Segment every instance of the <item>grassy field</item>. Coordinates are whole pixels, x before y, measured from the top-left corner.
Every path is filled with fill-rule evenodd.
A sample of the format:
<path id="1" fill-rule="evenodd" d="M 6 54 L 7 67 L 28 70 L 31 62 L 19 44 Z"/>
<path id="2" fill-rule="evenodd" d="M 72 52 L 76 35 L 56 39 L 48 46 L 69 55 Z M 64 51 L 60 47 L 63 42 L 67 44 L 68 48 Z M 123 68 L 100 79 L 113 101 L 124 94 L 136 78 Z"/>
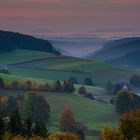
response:
<path id="1" fill-rule="evenodd" d="M 5 65 L 9 64 L 20 63 L 20 64 L 8 66 L 9 71 L 13 74 L 16 75 L 26 77 L 36 78 L 46 80 L 44 79 L 53 80 L 57 80 L 57 79 L 61 80 L 65 80 L 69 79 L 70 76 L 76 77 L 80 84 L 83 84 L 85 78 L 87 77 L 91 77 L 94 83 L 99 87 L 99 86 L 104 87 L 107 81 L 110 80 L 113 82 L 128 81 L 132 73 L 126 69 L 120 68 L 109 64 L 101 63 L 103 62 L 92 61 L 81 59 L 71 57 L 63 56 L 54 56 L 45 52 L 32 51 L 26 50 L 16 50 L 18 51 L 8 53 L 4 53 L 0 55 L 0 65 Z"/>
<path id="2" fill-rule="evenodd" d="M 68 108 L 72 109 L 75 115 L 75 120 L 84 124 L 88 127 L 89 130 L 100 130 L 104 127 L 106 126 L 115 127 L 117 124 L 118 117 L 116 113 L 115 114 L 114 106 L 108 104 L 90 100 L 81 96 L 78 96 L 74 94 L 63 93 L 63 94 L 58 93 L 54 93 L 38 92 L 43 96 L 44 96 L 50 105 L 51 109 L 51 115 L 50 124 L 53 126 L 57 126 L 59 121 L 60 113 L 61 113 L 63 109 Z M 21 94 L 25 94 L 29 92 L 22 91 L 6 90 L 0 90 L 0 94 L 2 95 L 6 95 L 11 96 L 9 95 L 16 96 L 20 93 Z"/>
<path id="3" fill-rule="evenodd" d="M 95 84 L 95 85 L 99 86 L 104 87 L 107 81 L 110 80 L 115 83 L 124 81 L 125 82 L 129 81 L 129 79 L 132 74 L 133 73 L 125 69 L 117 67 L 107 64 L 95 61 L 91 61 L 80 59 L 72 58 L 68 57 L 64 57 L 59 59 L 58 57 L 53 57 L 52 59 L 48 58 L 45 59 L 40 61 L 37 60 L 33 62 L 29 62 L 22 64 L 11 66 L 9 68 L 10 72 L 17 75 L 29 77 L 44 79 L 56 80 L 58 79 L 63 81 L 69 79 L 69 77 L 76 77 L 80 84 L 83 84 L 85 78 L 90 76 Z"/>
<path id="4" fill-rule="evenodd" d="M 90 100 L 79 95 L 78 96 L 78 91 L 79 87 L 83 84 L 84 79 L 87 77 L 91 77 L 96 86 L 95 87 L 91 86 L 87 86 L 87 91 L 92 93 L 97 96 L 103 96 L 107 94 L 104 88 L 107 81 L 110 80 L 115 83 L 121 81 L 128 81 L 130 76 L 131 76 L 132 72 L 128 71 L 128 70 L 100 62 L 95 61 L 91 61 L 75 58 L 63 56 L 54 56 L 50 54 L 44 52 L 16 50 L 18 51 L 11 53 L 0 54 L 0 65 L 12 64 L 13 65 L 8 65 L 8 69 L 11 74 L 9 75 L 4 74 L 0 74 L 0 78 L 1 77 L 10 82 L 17 80 L 21 82 L 27 80 L 36 81 L 36 82 L 53 84 L 57 79 L 61 81 L 70 79 L 68 77 L 76 77 L 80 84 L 75 86 L 76 90 L 74 94 L 62 93 L 64 94 L 56 93 L 52 93 L 40 92 L 40 94 L 44 96 L 47 100 L 51 107 L 51 117 L 50 121 L 51 127 L 51 131 L 55 131 L 59 129 L 55 126 L 59 126 L 58 125 L 60 114 L 64 108 L 68 108 L 72 109 L 75 115 L 76 120 L 86 125 L 89 130 L 100 130 L 106 126 L 111 127 L 115 127 L 117 124 L 118 116 L 115 112 L 114 106 L 108 104 Z M 15 96 L 19 93 L 25 94 L 28 93 L 24 91 L 4 90 L 0 90 L 0 95 L 11 95 Z M 89 137 L 88 140 L 94 140 L 94 137 Z"/>
<path id="5" fill-rule="evenodd" d="M 33 59 L 37 59 L 46 57 L 53 56 L 53 55 L 46 52 L 33 51 L 29 50 L 19 50 L 21 49 L 17 50 L 13 52 L 5 53 L 1 53 L 0 56 L 0 65 L 15 63 L 26 61 L 33 60 Z"/>

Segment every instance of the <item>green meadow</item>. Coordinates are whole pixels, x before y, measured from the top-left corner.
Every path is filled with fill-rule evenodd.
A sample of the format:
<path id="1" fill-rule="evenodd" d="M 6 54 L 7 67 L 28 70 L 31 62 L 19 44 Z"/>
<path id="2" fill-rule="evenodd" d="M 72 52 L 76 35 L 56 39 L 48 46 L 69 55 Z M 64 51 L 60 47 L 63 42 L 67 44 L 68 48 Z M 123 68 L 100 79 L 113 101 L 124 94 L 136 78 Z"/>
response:
<path id="1" fill-rule="evenodd" d="M 60 114 L 63 110 L 63 109 L 68 108 L 72 109 L 74 113 L 76 121 L 83 123 L 89 130 L 97 130 L 99 131 L 104 127 L 108 126 L 112 127 L 116 127 L 118 118 L 118 115 L 115 113 L 114 106 L 112 105 L 91 100 L 75 94 L 65 93 L 57 93 L 43 92 L 39 92 L 41 95 L 45 97 L 49 104 L 51 108 L 51 113 L 50 126 L 55 126 L 57 129 L 58 125 Z M 13 96 L 17 96 L 18 94 L 22 94 L 27 95 L 25 94 L 29 92 L 28 91 L 24 91 L 8 90 L 0 90 L 0 94 L 2 95 Z"/>
<path id="2" fill-rule="evenodd" d="M 0 74 L 0 78 L 1 77 L 10 82 L 14 81 L 16 80 L 20 82 L 29 80 L 34 81 L 41 83 L 46 83 L 53 84 L 57 80 L 63 81 L 67 80 L 71 77 L 75 77 L 80 83 L 75 85 L 76 90 L 74 94 L 62 93 L 38 92 L 43 96 L 44 96 L 50 105 L 51 109 L 51 113 L 50 126 L 51 131 L 55 131 L 58 130 L 58 125 L 60 114 L 64 108 L 68 108 L 72 109 L 75 115 L 76 121 L 80 122 L 87 126 L 88 130 L 94 130 L 101 131 L 102 128 L 108 126 L 113 128 L 117 126 L 118 116 L 115 112 L 114 106 L 109 104 L 91 100 L 81 96 L 78 93 L 79 87 L 84 84 L 84 80 L 86 77 L 90 77 L 96 86 L 86 86 L 88 92 L 90 92 L 98 97 L 102 99 L 109 95 L 106 93 L 105 86 L 108 80 L 110 80 L 114 83 L 123 81 L 128 83 L 130 76 L 134 73 L 126 69 L 118 67 L 108 64 L 96 61 L 92 61 L 76 58 L 65 56 L 56 56 L 43 52 L 24 50 L 18 50 L 10 53 L 4 53 L 0 55 L 0 65 L 7 65 L 10 74 Z M 19 93 L 27 95 L 28 91 L 4 90 L 0 90 L 0 95 L 17 96 Z M 94 138 L 88 137 L 89 140 Z"/>
<path id="3" fill-rule="evenodd" d="M 26 77 L 36 78 L 46 80 L 44 79 L 52 80 L 56 80 L 58 79 L 62 81 L 64 80 L 68 80 L 70 76 L 71 77 L 76 77 L 80 84 L 83 84 L 85 78 L 87 77 L 91 77 L 93 81 L 96 86 L 104 87 L 107 81 L 110 80 L 114 83 L 122 81 L 127 82 L 132 74 L 133 73 L 127 70 L 128 69 L 121 68 L 108 64 L 96 61 L 92 61 L 76 58 L 64 56 L 53 56 L 47 53 L 42 52 L 28 51 L 23 51 L 23 55 L 21 50 L 19 50 L 12 55 L 7 59 L 5 58 L 4 60 L 4 54 L 2 55 L 0 60 L 0 64 L 13 64 L 18 62 L 19 64 L 7 66 L 11 74 Z"/>

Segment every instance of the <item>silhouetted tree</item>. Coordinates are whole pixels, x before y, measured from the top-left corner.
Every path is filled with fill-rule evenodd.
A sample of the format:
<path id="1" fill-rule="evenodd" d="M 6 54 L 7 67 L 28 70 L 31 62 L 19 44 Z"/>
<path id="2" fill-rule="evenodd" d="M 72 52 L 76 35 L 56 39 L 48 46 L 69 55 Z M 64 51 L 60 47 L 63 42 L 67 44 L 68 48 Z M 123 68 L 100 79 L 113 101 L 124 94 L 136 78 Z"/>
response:
<path id="1" fill-rule="evenodd" d="M 95 86 L 95 85 L 92 80 L 91 78 L 87 77 L 86 79 L 85 77 L 84 83 L 85 85 L 94 86 Z"/>
<path id="2" fill-rule="evenodd" d="M 15 110 L 13 110 L 10 116 L 9 129 L 13 134 L 21 134 L 22 132 L 22 128 L 21 117 L 19 112 L 16 108 Z"/>
<path id="3" fill-rule="evenodd" d="M 126 113 L 124 112 L 132 111 L 130 110 L 134 109 L 134 99 L 133 95 L 130 91 L 122 90 L 120 91 L 119 91 L 116 97 L 115 105 L 116 109 L 117 112 L 121 114 Z"/>
<path id="4" fill-rule="evenodd" d="M 74 84 L 72 82 L 68 81 L 64 81 L 62 87 L 63 87 L 63 91 L 66 92 L 67 92 L 71 93 L 75 91 Z"/>
<path id="5" fill-rule="evenodd" d="M 2 140 L 2 137 L 5 133 L 5 123 L 3 119 L 3 117 L 4 116 L 0 115 L 0 139 Z"/>
<path id="6" fill-rule="evenodd" d="M 17 104 L 17 99 L 15 97 L 11 96 L 9 96 L 6 109 L 6 112 L 8 115 L 16 108 Z"/>
<path id="7" fill-rule="evenodd" d="M 25 135 L 29 137 L 32 136 L 32 120 L 29 118 L 28 117 L 25 121 L 24 125 L 25 125 L 24 127 L 24 131 Z"/>
<path id="8" fill-rule="evenodd" d="M 61 92 L 62 91 L 62 87 L 60 81 L 58 79 L 55 84 L 54 88 L 56 92 Z"/>
<path id="9" fill-rule="evenodd" d="M 4 82 L 3 78 L 0 78 L 0 89 L 3 89 L 4 87 Z"/>
<path id="10" fill-rule="evenodd" d="M 24 108 L 23 110 L 24 114 L 26 117 L 27 118 L 32 118 L 33 123 L 34 122 L 39 121 L 43 121 L 48 122 L 50 117 L 50 107 L 45 98 L 42 96 L 36 93 L 29 93 L 26 100 L 24 104 Z"/>
<path id="11" fill-rule="evenodd" d="M 50 134 L 49 133 L 44 122 L 42 121 L 38 121 L 35 123 L 34 134 L 34 135 L 42 137 L 46 137 Z"/>

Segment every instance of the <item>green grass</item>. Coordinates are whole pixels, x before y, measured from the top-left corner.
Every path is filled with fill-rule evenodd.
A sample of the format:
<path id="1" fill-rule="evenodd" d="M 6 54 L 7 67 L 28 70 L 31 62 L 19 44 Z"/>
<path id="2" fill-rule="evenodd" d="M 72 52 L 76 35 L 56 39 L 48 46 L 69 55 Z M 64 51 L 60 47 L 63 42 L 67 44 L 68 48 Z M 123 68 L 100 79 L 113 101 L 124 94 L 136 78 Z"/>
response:
<path id="1" fill-rule="evenodd" d="M 92 86 L 85 86 L 87 90 L 87 92 L 90 92 L 94 95 L 98 96 L 102 96 L 107 94 L 105 88 L 98 87 L 94 86 L 96 87 Z M 77 94 L 79 89 L 81 85 L 77 85 L 76 83 L 75 87 L 76 91 L 75 90 L 75 94 Z"/>
<path id="2" fill-rule="evenodd" d="M 14 81 L 19 81 L 20 82 L 27 81 L 28 80 L 37 82 L 42 83 L 46 83 L 46 82 L 50 84 L 54 83 L 54 81 L 45 79 L 40 79 L 29 77 L 18 76 L 9 74 L 4 74 L 0 73 L 0 77 L 9 82 L 10 83 Z"/>
<path id="3" fill-rule="evenodd" d="M 123 82 L 121 81 L 127 82 L 132 74 L 132 72 L 131 72 L 126 69 L 121 68 L 108 64 L 96 61 L 92 61 L 81 59 L 63 56 L 57 57 L 55 57 L 51 54 L 49 54 L 45 52 L 32 51 L 26 50 L 16 50 L 18 51 L 7 53 L 2 53 L 0 56 L 0 65 L 5 64 L 10 64 L 32 60 L 37 60 L 32 62 L 19 65 L 9 66 L 8 68 L 10 72 L 14 75 L 19 75 L 17 76 L 36 78 L 46 80 L 44 79 L 52 80 L 56 80 L 58 79 L 62 81 L 65 80 L 69 79 L 69 77 L 73 76 L 77 78 L 80 83 L 83 84 L 84 79 L 87 77 L 91 77 L 94 83 L 99 87 L 105 87 L 106 81 L 110 80 L 114 83 L 119 82 Z M 40 61 L 37 59 L 42 58 L 47 58 L 48 56 L 48 59 L 42 60 Z M 52 58 L 54 59 L 49 59 Z"/>
<path id="4" fill-rule="evenodd" d="M 46 52 L 35 51 L 29 50 L 23 50 L 17 49 L 16 51 L 12 52 L 4 53 L 0 53 L 0 65 L 15 63 L 20 62 L 27 61 L 40 58 L 48 57 L 53 55 L 54 54 L 50 54 Z"/>
<path id="5" fill-rule="evenodd" d="M 100 130 L 104 127 L 107 126 L 111 127 L 115 127 L 117 124 L 118 117 L 116 113 L 115 112 L 114 107 L 115 106 L 103 103 L 102 103 L 95 101 L 90 100 L 81 96 L 78 96 L 74 94 L 63 93 L 53 93 L 39 92 L 40 94 L 44 96 L 50 105 L 51 109 L 51 117 L 50 122 L 52 126 L 58 125 L 60 114 L 63 110 L 65 108 L 69 108 L 74 111 L 76 121 L 80 122 L 84 124 L 91 130 Z M 12 95 L 16 96 L 19 94 L 17 93 L 25 94 L 28 92 L 22 91 L 6 90 L 2 90 L 0 91 L 1 95 Z M 53 130 L 55 131 L 54 128 Z"/>
<path id="6" fill-rule="evenodd" d="M 11 73 L 23 76 L 30 77 L 41 78 L 45 79 L 56 80 L 58 79 L 62 81 L 62 80 L 66 80 L 70 78 L 69 77 L 73 76 L 77 78 L 80 83 L 83 84 L 84 79 L 87 77 L 91 77 L 93 81 L 97 86 L 101 86 L 104 87 L 107 81 L 110 80 L 114 83 L 123 81 L 125 82 L 129 81 L 129 79 L 132 74 L 133 73 L 125 69 L 116 67 L 111 65 L 99 62 L 93 61 L 89 61 L 80 59 L 72 58 L 67 58 L 67 57 L 62 60 L 59 60 L 58 58 L 50 60 L 36 62 L 30 63 L 27 66 L 26 64 L 21 66 L 13 66 L 9 68 L 9 69 Z"/>

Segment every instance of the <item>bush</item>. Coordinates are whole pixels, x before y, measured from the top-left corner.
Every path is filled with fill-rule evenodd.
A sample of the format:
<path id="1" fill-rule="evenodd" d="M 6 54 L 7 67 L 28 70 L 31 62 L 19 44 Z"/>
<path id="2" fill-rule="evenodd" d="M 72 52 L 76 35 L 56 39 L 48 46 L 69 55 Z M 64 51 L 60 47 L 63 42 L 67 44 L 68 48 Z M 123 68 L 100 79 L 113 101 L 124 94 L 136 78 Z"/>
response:
<path id="1" fill-rule="evenodd" d="M 85 85 L 94 86 L 95 86 L 95 85 L 92 80 L 91 78 L 85 78 L 84 83 Z"/>

